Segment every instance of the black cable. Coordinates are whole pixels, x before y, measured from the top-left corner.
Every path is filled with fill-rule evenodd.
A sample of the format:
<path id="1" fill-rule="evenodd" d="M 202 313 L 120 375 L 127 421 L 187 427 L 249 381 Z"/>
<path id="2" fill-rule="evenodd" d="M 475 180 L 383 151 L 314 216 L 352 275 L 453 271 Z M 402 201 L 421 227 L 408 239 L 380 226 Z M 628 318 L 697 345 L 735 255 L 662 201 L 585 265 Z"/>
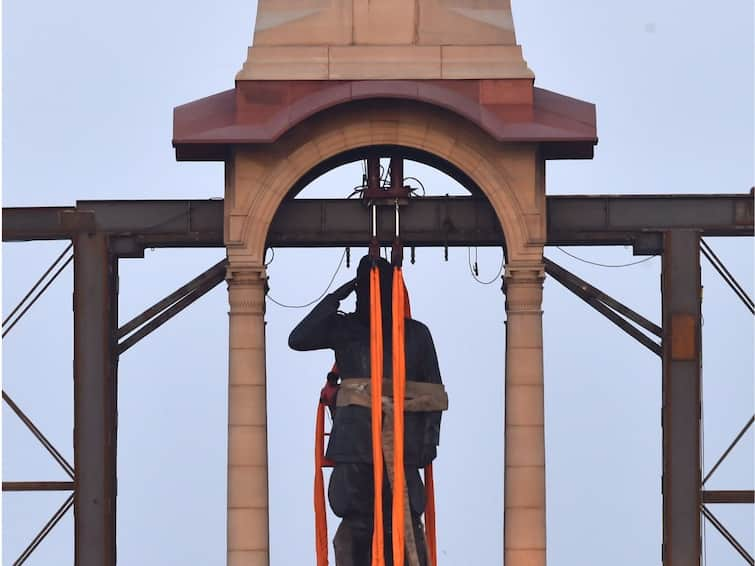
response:
<path id="1" fill-rule="evenodd" d="M 489 281 L 484 281 L 478 278 L 473 268 L 471 260 L 471 248 L 468 248 L 468 264 L 470 271 L 470 273 L 475 281 L 480 284 L 485 285 L 489 285 L 494 283 L 498 280 L 502 273 L 505 265 L 505 255 L 502 249 L 501 263 L 498 271 L 494 278 Z"/>
<path id="2" fill-rule="evenodd" d="M 569 252 L 565 250 L 559 246 L 556 246 L 561 252 L 577 260 L 594 266 L 610 268 L 619 268 L 628 267 L 640 264 L 649 261 L 657 256 L 653 255 L 638 261 L 622 264 L 605 264 L 584 259 Z"/>
<path id="3" fill-rule="evenodd" d="M 422 194 L 421 197 L 425 197 L 426 195 L 426 190 L 424 184 L 417 178 L 412 176 L 408 176 L 404 178 L 404 181 L 413 180 L 417 182 L 422 190 Z M 418 189 L 411 188 L 412 194 Z"/>
<path id="4" fill-rule="evenodd" d="M 334 282 L 336 277 L 340 270 L 346 255 L 346 250 L 344 249 L 337 267 L 330 280 L 327 287 L 319 297 L 305 304 L 299 305 L 289 305 L 282 303 L 275 299 L 268 293 L 265 297 L 278 306 L 285 308 L 294 309 L 306 308 L 320 301 L 327 294 Z"/>
<path id="5" fill-rule="evenodd" d="M 267 248 L 271 251 L 271 257 L 269 262 L 264 262 L 264 260 L 263 260 L 265 268 L 269 267 L 273 262 L 275 258 L 275 251 L 273 247 L 269 247 L 271 248 Z"/>

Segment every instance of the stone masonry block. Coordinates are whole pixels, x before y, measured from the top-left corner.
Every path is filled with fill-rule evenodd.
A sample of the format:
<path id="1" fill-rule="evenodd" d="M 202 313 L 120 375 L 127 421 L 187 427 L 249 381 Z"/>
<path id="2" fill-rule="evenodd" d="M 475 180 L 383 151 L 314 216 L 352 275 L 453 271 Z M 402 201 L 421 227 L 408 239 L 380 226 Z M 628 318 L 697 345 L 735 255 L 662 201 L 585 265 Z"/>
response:
<path id="1" fill-rule="evenodd" d="M 504 520 L 505 525 L 504 542 L 505 549 L 545 549 L 546 520 L 545 508 L 506 508 Z"/>
<path id="2" fill-rule="evenodd" d="M 269 564 L 268 551 L 241 551 L 235 550 L 228 552 L 227 566 L 268 566 Z"/>
<path id="3" fill-rule="evenodd" d="M 250 348 L 263 349 L 265 345 L 264 319 L 261 312 L 250 314 L 237 314 L 232 312 L 229 323 L 229 343 L 231 349 L 242 348 Z M 242 297 L 240 301 L 256 301 L 265 300 L 260 291 L 260 296 L 254 296 L 247 298 Z M 263 355 L 263 364 L 264 362 L 264 353 Z"/>
<path id="4" fill-rule="evenodd" d="M 260 385 L 264 386 L 266 382 L 266 375 L 264 363 L 265 355 L 264 349 L 258 348 L 236 348 L 229 351 L 229 381 L 230 385 Z"/>
<path id="5" fill-rule="evenodd" d="M 440 47 L 433 47 L 383 45 L 379 46 L 364 46 L 330 47 L 329 79 L 350 79 L 354 80 L 369 79 L 436 79 L 441 78 L 441 66 Z"/>
<path id="6" fill-rule="evenodd" d="M 506 422 L 511 425 L 521 426 L 544 425 L 544 406 L 543 385 L 514 385 L 510 384 L 506 389 Z"/>
<path id="7" fill-rule="evenodd" d="M 545 466 L 544 443 L 544 430 L 542 426 L 519 426 L 509 425 L 506 427 L 505 466 Z"/>
<path id="8" fill-rule="evenodd" d="M 499 0 L 495 2 L 475 0 L 455 0 L 451 2 L 443 0 L 418 0 L 420 18 L 418 30 L 418 40 L 419 44 L 464 45 L 514 45 L 515 41 L 513 20 L 509 0 Z"/>
<path id="9" fill-rule="evenodd" d="M 543 549 L 529 549 L 515 550 L 504 550 L 504 563 L 508 566 L 546 566 L 546 551 Z"/>
<path id="10" fill-rule="evenodd" d="M 442 49 L 442 79 L 486 79 L 505 78 L 509 79 L 522 78 L 534 78 L 534 74 L 527 66 L 523 58 L 520 46 L 484 45 L 473 46 L 455 45 L 444 45 Z"/>
<path id="11" fill-rule="evenodd" d="M 259 466 L 231 466 L 228 470 L 228 508 L 268 508 L 268 487 L 267 468 Z"/>
<path id="12" fill-rule="evenodd" d="M 507 346 L 517 348 L 542 348 L 543 342 L 542 316 L 539 312 L 531 313 L 515 313 L 507 313 L 507 322 L 506 326 L 507 336 Z M 539 298 L 537 293 L 533 299 Z"/>
<path id="13" fill-rule="evenodd" d="M 268 509 L 228 509 L 228 551 L 248 550 L 267 551 L 268 547 Z"/>
<path id="14" fill-rule="evenodd" d="M 229 426 L 228 457 L 228 462 L 229 466 L 267 466 L 267 439 L 266 428 L 262 426 L 243 426 L 234 425 Z"/>
<path id="15" fill-rule="evenodd" d="M 543 381 L 542 348 L 538 347 L 531 348 L 513 347 L 509 346 L 506 351 L 506 382 L 508 386 L 519 384 L 542 385 Z"/>
<path id="16" fill-rule="evenodd" d="M 265 385 L 242 385 L 234 384 L 229 386 L 229 401 L 228 416 L 230 425 L 254 425 L 263 426 L 267 423 L 266 410 L 266 389 Z"/>
<path id="17" fill-rule="evenodd" d="M 255 23 L 254 46 L 287 45 L 320 45 L 349 44 L 352 40 L 352 26 L 353 0 L 308 0 L 304 2 L 291 2 L 291 0 L 262 0 L 258 3 L 257 18 Z"/>
<path id="18" fill-rule="evenodd" d="M 283 80 L 295 78 L 302 80 L 323 80 L 328 78 L 328 46 L 268 46 L 250 47 L 247 60 L 242 69 L 236 76 L 236 80 Z"/>
<path id="19" fill-rule="evenodd" d="M 354 43 L 360 45 L 408 45 L 413 43 L 415 34 L 417 14 L 414 2 L 408 2 L 404 0 L 382 0 L 378 2 L 367 0 L 353 0 L 354 20 Z"/>
<path id="20" fill-rule="evenodd" d="M 546 490 L 545 477 L 545 467 L 539 466 L 513 467 L 510 466 L 505 469 L 508 476 L 507 490 L 504 497 L 504 505 L 506 509 L 519 507 L 538 508 L 544 508 L 546 499 L 545 494 Z"/>

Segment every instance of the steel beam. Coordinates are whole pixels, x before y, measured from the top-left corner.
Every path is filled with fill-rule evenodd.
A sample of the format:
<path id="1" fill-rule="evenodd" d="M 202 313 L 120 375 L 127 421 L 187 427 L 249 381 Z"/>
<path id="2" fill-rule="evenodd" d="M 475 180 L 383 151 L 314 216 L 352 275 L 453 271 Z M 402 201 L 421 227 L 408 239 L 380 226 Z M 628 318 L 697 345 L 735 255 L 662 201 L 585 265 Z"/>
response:
<path id="1" fill-rule="evenodd" d="M 114 566 L 116 561 L 116 468 L 117 360 L 114 347 L 117 316 L 117 262 L 109 252 L 107 235 L 100 233 L 81 233 L 74 240 L 74 460 L 76 487 L 74 504 L 75 542 L 75 566 Z"/>
<path id="2" fill-rule="evenodd" d="M 640 252 L 655 253 L 660 252 L 662 232 L 674 229 L 693 229 L 705 236 L 753 236 L 753 202 L 751 194 L 717 195 L 623 195 L 601 196 L 547 196 L 548 245 L 635 245 Z M 152 247 L 223 247 L 223 200 L 79 201 L 75 207 L 35 208 L 3 208 L 3 241 L 21 241 L 71 238 L 81 231 L 100 231 L 111 235 L 114 250 L 122 238 L 124 249 Z M 486 200 L 472 197 L 426 197 L 413 200 L 402 215 L 402 230 L 407 246 L 500 246 L 503 236 L 494 212 Z M 363 244 L 370 225 L 367 211 L 358 199 L 296 199 L 283 202 L 270 228 L 268 244 L 274 247 L 337 247 Z M 386 214 L 381 221 L 381 235 L 388 244 L 392 235 L 392 215 Z"/>
<path id="3" fill-rule="evenodd" d="M 69 491 L 75 489 L 75 483 L 67 481 L 39 481 L 5 482 L 2 482 L 2 491 L 15 492 L 42 491 Z"/>
<path id="4" fill-rule="evenodd" d="M 703 195 L 639 195 L 547 196 L 548 226 L 548 245 L 601 245 L 632 244 L 644 234 L 665 232 L 672 230 L 697 230 L 704 236 L 753 236 L 753 194 L 707 194 Z"/>
<path id="5" fill-rule="evenodd" d="M 544 258 L 545 271 L 550 276 L 593 308 L 602 314 L 612 322 L 650 350 L 660 356 L 662 355 L 662 346 L 628 322 L 630 321 L 660 337 L 662 333 L 662 329 L 647 319 L 608 295 L 547 258 Z"/>
<path id="6" fill-rule="evenodd" d="M 706 490 L 702 492 L 702 502 L 705 504 L 751 504 L 755 503 L 755 492 L 752 490 Z"/>
<path id="7" fill-rule="evenodd" d="M 695 231 L 675 231 L 664 234 L 662 270 L 663 370 L 662 388 L 663 394 L 662 414 L 663 440 L 663 566 L 684 566 L 699 565 L 701 556 L 701 458 L 700 437 L 701 395 L 701 286 L 700 263 L 700 233 Z"/>

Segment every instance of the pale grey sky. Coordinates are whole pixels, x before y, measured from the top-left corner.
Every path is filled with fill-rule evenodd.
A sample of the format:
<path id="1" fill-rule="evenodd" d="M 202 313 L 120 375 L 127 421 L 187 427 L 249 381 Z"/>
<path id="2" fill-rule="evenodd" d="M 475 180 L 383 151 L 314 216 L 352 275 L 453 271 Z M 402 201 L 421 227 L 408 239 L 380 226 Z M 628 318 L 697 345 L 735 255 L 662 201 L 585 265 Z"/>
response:
<path id="1" fill-rule="evenodd" d="M 78 199 L 222 197 L 223 173 L 221 164 L 176 163 L 171 146 L 172 107 L 232 87 L 252 34 L 256 2 L 233 0 L 224 3 L 73 0 L 65 3 L 45 0 L 3 3 L 3 206 L 70 205 Z M 617 2 L 512 0 L 517 33 L 538 86 L 596 103 L 600 141 L 593 161 L 555 162 L 548 166 L 548 194 L 745 192 L 753 185 L 753 5 L 744 0 L 715 4 L 693 0 Z M 549 565 L 660 564 L 661 510 L 660 361 L 552 281 L 546 281 L 544 302 Z M 221 286 L 125 355 L 120 364 L 118 546 L 120 565 L 224 564 L 227 347 L 227 295 Z M 504 303 L 497 285 L 479 286 L 469 275 L 466 249 L 452 250 L 447 264 L 439 248 L 417 251 L 417 264 L 405 270 L 415 316 L 431 327 L 451 400 L 436 465 L 440 556 L 442 566 L 489 565 L 501 563 Z M 302 354 L 287 349 L 286 334 L 305 313 L 267 305 L 272 566 L 314 564 L 311 447 L 316 397 L 332 358 L 329 352 Z M 3 386 L 72 461 L 71 274 L 66 273 L 3 342 Z M 753 412 L 753 319 L 709 266 L 703 263 L 705 461 L 708 468 Z M 147 251 L 145 259 L 121 261 L 121 317 L 125 320 L 218 260 L 222 250 Z M 657 322 L 660 318 L 659 260 L 624 269 L 591 268 L 549 248 L 547 255 Z M 288 303 L 307 302 L 321 293 L 337 265 L 341 249 L 279 252 L 269 271 L 273 297 Z M 3 564 L 10 564 L 65 497 L 61 494 L 11 494 L 3 497 Z M 7 314 L 66 243 L 3 245 L 3 311 Z M 61 473 L 11 414 L 3 413 L 3 479 L 63 479 Z M 753 436 L 751 432 L 710 483 L 712 489 L 753 489 Z M 31 566 L 73 563 L 72 517 L 70 513 L 28 561 Z M 753 291 L 752 240 L 709 240 L 751 295 Z M 753 546 L 752 506 L 717 506 L 716 513 L 750 550 Z M 306 194 L 344 196 L 359 178 L 348 166 L 320 181 Z M 706 536 L 707 564 L 729 566 L 743 562 L 710 527 Z M 631 249 L 619 248 L 569 250 L 606 264 L 632 261 Z M 459 190 L 444 176 L 418 166 L 415 170 L 434 194 Z M 501 258 L 498 250 L 480 250 L 482 277 L 495 276 Z M 353 276 L 353 268 L 338 274 L 337 283 Z"/>

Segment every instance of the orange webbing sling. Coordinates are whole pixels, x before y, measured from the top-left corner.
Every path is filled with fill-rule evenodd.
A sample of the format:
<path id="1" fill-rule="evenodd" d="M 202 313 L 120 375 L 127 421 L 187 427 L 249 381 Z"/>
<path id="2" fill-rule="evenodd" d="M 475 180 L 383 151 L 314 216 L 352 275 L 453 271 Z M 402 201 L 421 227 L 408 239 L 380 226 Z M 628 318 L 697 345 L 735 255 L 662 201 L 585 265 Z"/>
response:
<path id="1" fill-rule="evenodd" d="M 315 531 L 315 535 L 317 566 L 328 566 L 328 538 L 325 503 L 324 482 L 322 470 L 324 457 L 324 417 L 325 405 L 320 401 L 317 410 L 315 440 L 315 468 L 314 491 Z"/>
<path id="2" fill-rule="evenodd" d="M 392 292 L 393 296 L 393 352 L 403 353 L 393 358 L 394 436 L 394 485 L 392 505 L 393 521 L 393 553 L 395 566 L 403 565 L 405 543 L 404 538 L 404 491 L 401 487 L 405 483 L 403 459 L 404 455 L 404 405 L 406 380 L 405 359 L 405 325 L 397 323 L 411 317 L 410 303 L 401 270 L 398 266 L 394 271 Z M 371 407 L 380 407 L 376 414 L 372 411 L 372 428 L 373 460 L 381 465 L 374 467 L 375 491 L 375 509 L 372 566 L 384 566 L 382 506 L 382 478 L 383 474 L 382 435 L 382 402 L 374 399 L 382 400 L 383 351 L 379 272 L 375 267 L 370 271 L 371 372 L 374 377 L 370 380 L 371 394 Z M 315 440 L 315 475 L 314 486 L 315 534 L 317 566 L 328 566 L 328 543 L 324 484 L 322 468 L 334 465 L 324 457 L 324 421 L 325 403 L 319 402 L 317 410 Z M 434 486 L 432 464 L 428 464 L 424 470 L 427 505 L 425 514 L 426 532 L 430 566 L 437 566 L 437 550 L 435 520 Z M 332 371 L 337 372 L 335 365 Z"/>
<path id="3" fill-rule="evenodd" d="M 428 550 L 429 566 L 437 566 L 437 541 L 436 528 L 435 507 L 434 486 L 433 467 L 431 463 L 424 467 L 425 488 L 426 496 L 425 523 L 426 539 Z M 403 294 L 404 318 L 408 319 L 411 318 L 411 309 L 409 297 L 403 277 L 401 277 Z"/>
<path id="4" fill-rule="evenodd" d="M 401 267 L 395 266 L 393 271 L 392 304 L 392 363 L 394 439 L 394 464 L 393 468 L 394 474 L 392 501 L 392 530 L 393 560 L 394 566 L 404 566 L 404 537 L 405 518 L 404 511 L 405 470 L 404 465 L 404 406 L 406 375 L 405 358 L 405 304 L 404 295 L 405 291 Z"/>
<path id="5" fill-rule="evenodd" d="M 384 551 L 383 546 L 384 540 L 382 498 L 383 476 L 383 461 L 381 433 L 382 429 L 382 390 L 383 368 L 383 340 L 379 270 L 377 266 L 373 266 L 370 271 L 370 343 L 371 365 L 371 423 L 373 458 L 374 497 L 374 508 L 372 554 L 372 566 L 384 566 Z"/>

